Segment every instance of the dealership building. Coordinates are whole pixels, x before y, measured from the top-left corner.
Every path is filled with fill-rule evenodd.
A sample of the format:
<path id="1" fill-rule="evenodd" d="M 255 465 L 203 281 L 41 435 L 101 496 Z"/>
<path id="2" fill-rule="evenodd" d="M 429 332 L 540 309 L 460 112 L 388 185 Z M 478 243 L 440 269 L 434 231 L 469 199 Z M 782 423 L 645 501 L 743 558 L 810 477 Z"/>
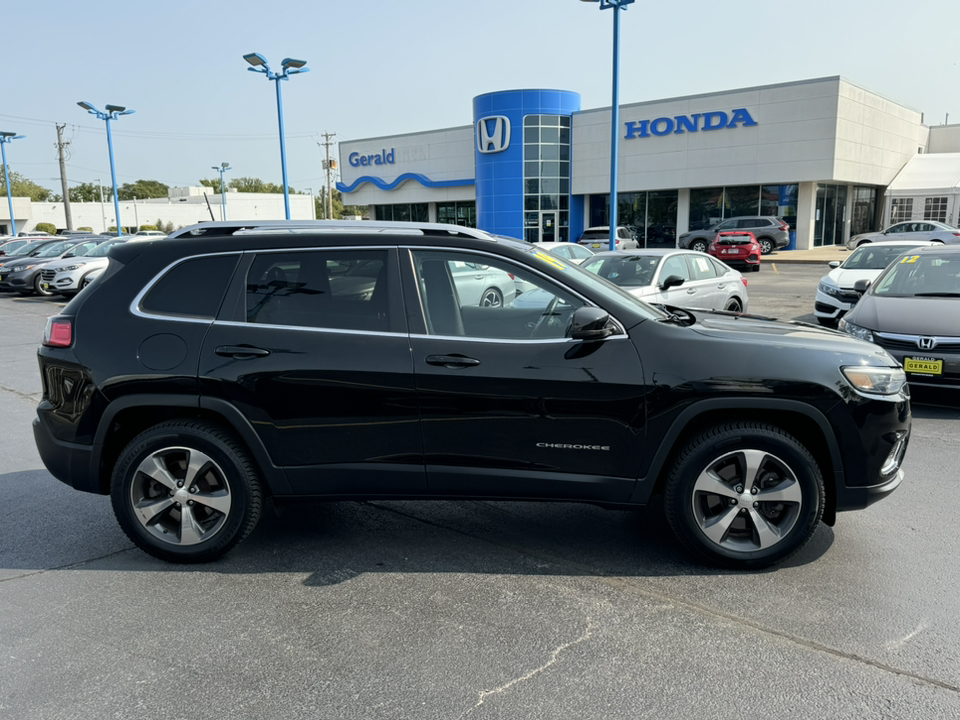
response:
<path id="1" fill-rule="evenodd" d="M 672 245 L 676 235 L 737 215 L 778 215 L 793 228 L 792 249 L 842 244 L 849 236 L 904 219 L 938 220 L 954 225 L 960 220 L 960 126 L 927 126 L 921 113 L 838 77 L 823 78 L 621 105 L 619 109 L 618 224 L 634 227 L 643 245 Z M 345 204 L 370 206 L 370 219 L 450 222 L 533 241 L 577 240 L 585 228 L 608 224 L 611 157 L 611 108 L 582 109 L 578 92 L 520 88 L 475 96 L 469 125 L 340 143 L 340 189 Z M 925 162 L 929 153 L 939 154 L 938 163 Z M 910 179 L 898 187 L 896 180 L 903 173 Z"/>

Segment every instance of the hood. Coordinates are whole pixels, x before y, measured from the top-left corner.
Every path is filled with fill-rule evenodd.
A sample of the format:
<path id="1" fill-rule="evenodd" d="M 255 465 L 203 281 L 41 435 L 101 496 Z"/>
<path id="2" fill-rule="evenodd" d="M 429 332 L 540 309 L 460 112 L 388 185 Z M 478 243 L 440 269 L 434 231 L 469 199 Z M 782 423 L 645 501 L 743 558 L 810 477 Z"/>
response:
<path id="1" fill-rule="evenodd" d="M 13 262 L 10 262 L 3 265 L 3 270 L 10 272 L 18 272 L 28 267 L 35 267 L 48 264 L 51 260 L 47 258 L 32 258 L 30 259 L 19 259 Z"/>
<path id="2" fill-rule="evenodd" d="M 785 322 L 754 317 L 748 315 L 732 316 L 694 311 L 698 322 L 691 328 L 705 336 L 750 344 L 764 344 L 778 346 L 785 350 L 800 348 L 808 350 L 812 348 L 848 358 L 852 356 L 869 357 L 873 362 L 888 366 L 896 363 L 886 351 L 878 346 L 858 339 L 844 333 L 794 321 Z"/>
<path id="3" fill-rule="evenodd" d="M 47 270 L 58 270 L 62 268 L 74 265 L 84 265 L 99 260 L 107 260 L 107 258 L 87 258 L 80 256 L 78 257 L 64 258 L 49 262 L 47 266 Z"/>
<path id="4" fill-rule="evenodd" d="M 842 268 L 836 268 L 822 278 L 822 281 L 840 288 L 852 290 L 856 282 L 860 280 L 866 280 L 873 282 L 884 269 L 863 269 L 849 270 Z"/>
<path id="5" fill-rule="evenodd" d="M 960 298 L 906 297 L 887 297 L 868 294 L 863 296 L 846 318 L 851 322 L 875 331 L 913 335 L 943 336 L 960 337 Z"/>

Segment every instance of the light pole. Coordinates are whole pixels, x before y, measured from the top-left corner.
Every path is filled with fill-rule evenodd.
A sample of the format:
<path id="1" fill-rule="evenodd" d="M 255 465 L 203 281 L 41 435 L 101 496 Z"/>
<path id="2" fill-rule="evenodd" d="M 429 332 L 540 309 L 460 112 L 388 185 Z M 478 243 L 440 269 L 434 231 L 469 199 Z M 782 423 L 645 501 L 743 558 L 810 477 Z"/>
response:
<path id="1" fill-rule="evenodd" d="M 247 70 L 265 74 L 268 79 L 276 82 L 276 90 L 278 114 L 280 148 L 285 211 L 286 220 L 291 220 L 287 174 L 284 127 L 282 105 L 281 80 L 287 80 L 289 75 L 310 71 L 305 67 L 306 61 L 288 58 L 284 59 L 281 64 L 283 71 L 280 75 L 271 71 L 265 58 L 257 53 L 251 53 L 242 56 L 251 66 Z"/>
<path id="2" fill-rule="evenodd" d="M 5 180 L 9 212 L 13 237 L 17 237 L 18 233 L 16 227 L 13 208 L 11 187 L 5 149 L 5 145 L 13 140 L 25 137 L 12 132 L 0 132 L 0 152 L 2 155 L 3 171 Z"/>
<path id="3" fill-rule="evenodd" d="M 225 189 L 223 176 L 224 172 L 232 169 L 227 162 L 223 162 L 220 166 L 212 166 L 213 169 L 219 172 L 220 176 L 220 187 L 222 211 L 222 220 L 227 220 L 226 210 Z"/>
<path id="4" fill-rule="evenodd" d="M 103 234 L 107 233 L 107 226 L 105 214 L 104 201 L 102 189 L 102 182 L 101 178 L 96 180 L 99 191 L 101 210 L 102 222 Z"/>
<path id="5" fill-rule="evenodd" d="M 627 5 L 631 4 L 636 0 L 581 0 L 585 2 L 600 2 L 600 10 L 607 9 L 613 9 L 613 59 L 612 82 L 611 133 L 611 170 L 610 193 L 610 225 L 609 250 L 616 250 L 616 239 L 618 220 L 618 189 L 617 185 L 618 163 L 619 115 L 619 40 L 620 36 L 619 11 L 626 10 Z"/>
<path id="6" fill-rule="evenodd" d="M 135 113 L 121 106 L 105 105 L 106 112 L 101 112 L 89 103 L 80 101 L 76 104 L 85 109 L 91 114 L 105 121 L 109 152 L 116 220 L 118 237 L 122 235 L 122 224 L 120 219 L 118 193 L 110 122 L 120 116 Z"/>

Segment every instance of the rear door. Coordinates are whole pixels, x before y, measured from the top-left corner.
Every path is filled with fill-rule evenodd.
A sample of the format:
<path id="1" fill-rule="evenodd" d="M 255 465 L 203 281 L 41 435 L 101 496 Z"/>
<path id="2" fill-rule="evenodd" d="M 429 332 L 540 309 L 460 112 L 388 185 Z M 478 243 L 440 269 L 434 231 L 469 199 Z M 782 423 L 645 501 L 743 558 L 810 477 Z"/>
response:
<path id="1" fill-rule="evenodd" d="M 405 298 L 410 319 L 412 358 L 421 413 L 428 486 L 431 494 L 483 497 L 535 497 L 626 501 L 635 483 L 643 451 L 643 374 L 636 348 L 623 332 L 602 342 L 582 343 L 565 337 L 572 314 L 585 300 L 527 267 L 479 252 L 412 248 L 403 265 Z M 462 302 L 452 272 L 460 263 L 488 265 L 530 287 L 513 302 L 497 307 L 481 307 Z"/>
<path id="2" fill-rule="evenodd" d="M 348 247 L 247 253 L 232 288 L 236 300 L 211 326 L 201 354 L 199 372 L 204 398 L 223 401 L 241 412 L 262 441 L 274 464 L 284 468 L 294 493 L 334 495 L 393 494 L 423 494 L 425 487 L 420 427 L 405 318 L 403 314 L 395 248 Z"/>

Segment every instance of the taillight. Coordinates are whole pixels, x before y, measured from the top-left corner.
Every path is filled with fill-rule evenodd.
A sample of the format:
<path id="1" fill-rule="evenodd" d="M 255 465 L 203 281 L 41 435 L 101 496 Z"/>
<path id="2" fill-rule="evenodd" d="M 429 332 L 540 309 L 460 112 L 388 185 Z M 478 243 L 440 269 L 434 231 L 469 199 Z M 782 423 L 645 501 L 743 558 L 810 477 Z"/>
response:
<path id="1" fill-rule="evenodd" d="M 741 275 L 741 280 L 745 288 L 748 284 L 747 278 L 742 276 Z"/>
<path id="2" fill-rule="evenodd" d="M 785 231 L 789 231 L 789 225 L 785 224 L 787 223 L 782 223 L 781 228 L 781 230 Z"/>
<path id="3" fill-rule="evenodd" d="M 50 347 L 71 347 L 73 338 L 72 327 L 72 319 L 60 317 L 52 317 L 48 319 L 43 336 L 42 345 Z"/>

